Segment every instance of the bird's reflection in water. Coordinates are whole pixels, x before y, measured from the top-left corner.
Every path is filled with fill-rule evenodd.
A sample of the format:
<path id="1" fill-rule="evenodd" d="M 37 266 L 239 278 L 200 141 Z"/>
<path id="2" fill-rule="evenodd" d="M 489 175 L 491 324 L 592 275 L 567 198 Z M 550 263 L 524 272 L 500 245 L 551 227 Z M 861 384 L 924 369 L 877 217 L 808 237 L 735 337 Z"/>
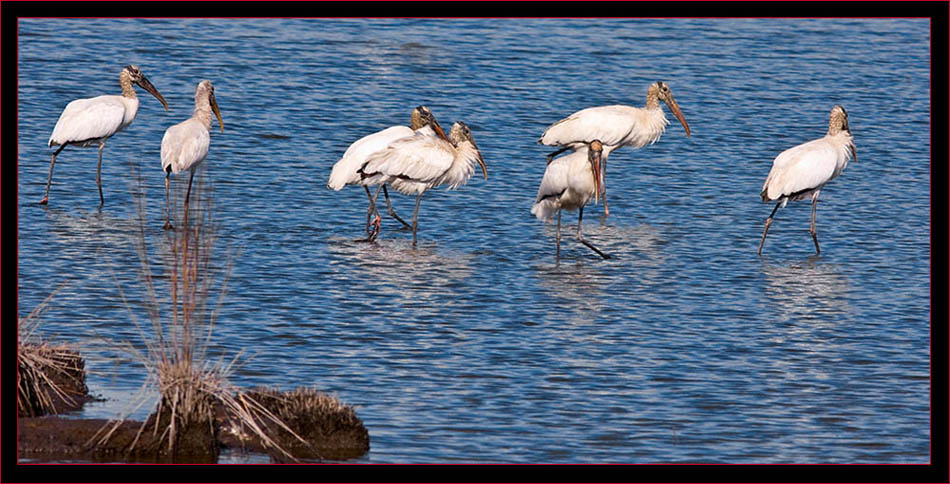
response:
<path id="1" fill-rule="evenodd" d="M 334 237 L 328 240 L 327 248 L 332 264 L 344 271 L 342 287 L 327 287 L 328 291 L 344 291 L 337 296 L 364 302 L 375 301 L 387 306 L 386 297 L 390 295 L 399 311 L 435 312 L 443 315 L 466 301 L 466 281 L 472 274 L 471 263 L 476 254 L 471 253 L 437 250 L 437 242 L 421 241 L 414 249 L 410 239 L 380 239 L 373 243 L 358 242 L 354 240 Z M 419 314 L 424 318 L 427 314 Z"/>
<path id="2" fill-rule="evenodd" d="M 563 320 L 565 315 L 569 314 L 567 319 L 573 322 L 584 323 L 592 323 L 596 321 L 599 313 L 604 307 L 604 292 L 608 283 L 603 272 L 596 263 L 592 264 L 587 261 L 578 261 L 572 262 L 563 260 L 554 265 L 544 264 L 535 267 L 541 288 L 559 303 L 545 306 L 548 310 L 546 320 L 550 321 Z"/>
<path id="3" fill-rule="evenodd" d="M 815 255 L 806 259 L 782 264 L 773 264 L 764 259 L 762 266 L 766 279 L 765 295 L 781 320 L 799 319 L 828 322 L 835 316 L 848 312 L 848 296 L 850 289 L 850 281 L 835 265 L 822 262 L 821 256 Z"/>

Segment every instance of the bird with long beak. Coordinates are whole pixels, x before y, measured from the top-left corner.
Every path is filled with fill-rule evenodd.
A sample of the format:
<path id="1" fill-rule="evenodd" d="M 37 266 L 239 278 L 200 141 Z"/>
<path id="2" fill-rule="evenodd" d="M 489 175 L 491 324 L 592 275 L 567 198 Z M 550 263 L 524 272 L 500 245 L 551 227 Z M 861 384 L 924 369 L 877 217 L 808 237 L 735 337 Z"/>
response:
<path id="1" fill-rule="evenodd" d="M 393 126 L 363 137 L 350 145 L 339 160 L 333 166 L 327 184 L 328 189 L 341 190 L 344 186 L 362 184 L 369 200 L 366 228 L 367 238 L 358 240 L 362 242 L 373 241 L 378 236 L 381 226 L 381 221 L 374 202 L 381 188 L 384 194 L 389 215 L 408 228 L 412 227 L 400 217 L 393 209 L 385 182 L 378 183 L 376 196 L 370 193 L 369 186 L 373 183 L 369 181 L 363 184 L 360 169 L 372 154 L 383 150 L 396 140 L 409 137 L 417 134 L 436 137 L 448 141 L 447 137 L 431 111 L 428 107 L 420 105 L 413 110 L 410 117 L 410 126 Z M 375 213 L 375 219 L 371 218 Z"/>
<path id="2" fill-rule="evenodd" d="M 760 256 L 770 226 L 779 207 L 785 207 L 788 201 L 796 201 L 811 198 L 812 204 L 810 231 L 816 250 L 816 254 L 820 254 L 816 225 L 816 214 L 818 197 L 824 185 L 838 176 L 845 169 L 852 156 L 857 163 L 856 151 L 848 121 L 848 114 L 842 106 L 836 104 L 830 112 L 829 127 L 826 136 L 795 146 L 780 153 L 775 159 L 760 194 L 763 202 L 778 201 L 775 207 L 767 219 L 758 250 Z"/>
<path id="3" fill-rule="evenodd" d="M 600 141 L 595 139 L 588 144 L 581 146 L 570 154 L 555 159 L 548 163 L 541 181 L 535 202 L 530 212 L 540 220 L 550 220 L 556 213 L 557 217 L 556 246 L 556 258 L 559 259 L 560 247 L 561 210 L 579 210 L 576 239 L 607 260 L 610 256 L 599 249 L 583 238 L 582 229 L 583 207 L 593 199 L 595 204 L 601 191 L 602 174 L 601 170 L 604 146 Z"/>
<path id="4" fill-rule="evenodd" d="M 169 178 L 171 174 L 177 174 L 185 170 L 190 171 L 189 182 L 185 200 L 185 208 L 187 212 L 193 178 L 196 170 L 207 156 L 210 145 L 211 113 L 213 112 L 217 119 L 221 132 L 224 132 L 222 118 L 214 92 L 214 87 L 210 79 L 199 82 L 195 90 L 195 107 L 192 115 L 189 119 L 168 128 L 163 137 L 161 145 L 161 154 L 162 168 L 165 173 L 166 209 L 166 218 L 165 229 L 172 228 L 169 213 Z"/>
<path id="5" fill-rule="evenodd" d="M 613 105 L 588 108 L 577 112 L 547 128 L 539 140 L 541 144 L 562 147 L 547 156 L 547 163 L 551 163 L 552 159 L 561 153 L 570 149 L 576 150 L 596 139 L 602 142 L 604 147 L 602 157 L 602 176 L 605 176 L 607 156 L 614 150 L 623 146 L 631 146 L 637 149 L 656 142 L 665 130 L 669 123 L 660 105 L 660 101 L 666 104 L 670 110 L 683 126 L 688 138 L 690 134 L 690 128 L 668 85 L 660 80 L 648 86 L 645 107 L 641 108 L 622 105 Z M 606 184 L 601 180 L 602 195 L 604 199 L 604 215 L 610 215 L 606 199 Z"/>
<path id="6" fill-rule="evenodd" d="M 104 203 L 101 180 L 102 153 L 108 139 L 131 124 L 137 114 L 139 103 L 133 84 L 141 87 L 154 96 L 168 112 L 168 106 L 164 98 L 143 73 L 135 65 L 126 65 L 119 74 L 119 83 L 122 90 L 122 95 L 107 95 L 75 100 L 69 103 L 61 114 L 48 141 L 48 146 L 61 145 L 51 156 L 48 179 L 45 194 L 40 204 L 47 205 L 48 201 L 53 171 L 57 156 L 68 145 L 83 147 L 98 145 L 98 161 L 96 178 L 100 199 L 100 209 Z"/>
<path id="7" fill-rule="evenodd" d="M 417 241 L 417 226 L 419 207 L 423 193 L 428 189 L 444 185 L 451 189 L 456 189 L 467 182 L 474 173 L 474 165 L 478 163 L 487 181 L 487 167 L 474 141 L 470 128 L 462 121 L 453 124 L 447 141 L 439 137 L 418 133 L 410 137 L 397 140 L 383 150 L 373 154 L 361 168 L 362 183 L 375 185 L 381 183 L 386 183 L 402 193 L 417 195 L 412 224 L 413 234 L 413 246 Z"/>

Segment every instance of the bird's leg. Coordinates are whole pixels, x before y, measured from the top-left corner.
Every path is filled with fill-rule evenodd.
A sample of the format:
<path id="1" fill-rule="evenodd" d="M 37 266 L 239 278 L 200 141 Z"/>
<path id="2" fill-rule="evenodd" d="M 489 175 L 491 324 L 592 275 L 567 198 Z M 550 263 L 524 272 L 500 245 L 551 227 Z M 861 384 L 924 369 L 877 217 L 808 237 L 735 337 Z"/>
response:
<path id="1" fill-rule="evenodd" d="M 166 222 L 164 228 L 166 230 L 174 228 L 170 222 L 169 197 L 170 172 L 166 174 L 165 181 L 166 203 Z"/>
<path id="2" fill-rule="evenodd" d="M 594 246 L 583 238 L 582 233 L 582 226 L 583 206 L 579 210 L 578 227 L 576 236 L 578 241 L 579 241 L 594 251 L 604 259 L 608 259 L 611 257 Z"/>
<path id="3" fill-rule="evenodd" d="M 104 205 L 104 199 L 101 184 L 101 175 L 102 153 L 105 145 L 105 141 L 101 141 L 98 152 L 97 178 L 97 184 L 100 197 L 100 202 L 99 209 Z"/>
<path id="4" fill-rule="evenodd" d="M 818 197 L 818 192 L 816 192 L 812 200 L 812 210 L 811 217 L 810 232 L 813 238 L 817 254 L 820 254 L 820 249 L 817 236 L 816 223 L 816 216 Z"/>
<path id="5" fill-rule="evenodd" d="M 382 187 L 385 198 L 386 199 L 388 214 L 395 219 L 403 224 L 404 228 L 410 228 L 410 225 L 406 222 L 400 217 L 396 214 L 392 206 L 385 184 L 383 184 Z"/>
<path id="6" fill-rule="evenodd" d="M 417 242 L 417 226 L 418 214 L 422 196 L 424 192 L 420 192 L 417 197 L 414 212 L 412 223 L 413 237 L 413 247 L 415 247 Z"/>
<path id="7" fill-rule="evenodd" d="M 547 155 L 546 160 L 546 165 L 551 163 L 552 162 L 554 157 L 570 149 L 570 145 L 567 145 Z"/>
<path id="8" fill-rule="evenodd" d="M 381 219 L 376 208 L 376 202 L 380 189 L 377 189 L 375 195 L 371 194 L 367 186 L 363 185 L 369 199 L 369 206 L 367 210 L 367 216 L 366 229 L 367 237 L 364 239 L 357 239 L 356 242 L 373 242 L 377 237 L 381 230 Z M 375 220 L 371 217 L 374 213 L 376 214 Z"/>
<path id="9" fill-rule="evenodd" d="M 48 178 L 45 195 L 39 204 L 46 205 L 48 202 L 48 196 L 50 189 L 52 175 L 56 157 L 67 145 L 69 143 L 63 143 L 61 147 L 52 154 L 51 158 Z"/>
<path id="10" fill-rule="evenodd" d="M 562 209 L 558 208 L 557 217 L 556 241 L 556 260 L 559 260 L 559 253 L 561 234 L 560 230 L 561 224 L 561 210 Z"/>
<path id="11" fill-rule="evenodd" d="M 191 171 L 189 179 L 188 190 L 187 188 L 186 196 L 184 204 L 184 220 L 183 224 L 187 229 L 188 225 L 189 207 L 190 191 L 192 186 L 192 182 L 194 177 L 194 171 Z"/>
<path id="12" fill-rule="evenodd" d="M 601 178 L 600 182 L 601 188 L 601 196 L 603 201 L 604 207 L 604 215 L 606 218 L 609 214 L 609 211 L 606 196 L 606 186 L 605 182 L 607 161 L 606 157 L 602 157 L 601 162 L 601 168 L 600 172 Z"/>
<path id="13" fill-rule="evenodd" d="M 758 255 L 761 255 L 762 250 L 767 233 L 772 222 L 774 216 L 778 209 L 781 205 L 781 200 L 779 200 L 775 207 L 766 221 L 765 226 L 758 250 Z"/>

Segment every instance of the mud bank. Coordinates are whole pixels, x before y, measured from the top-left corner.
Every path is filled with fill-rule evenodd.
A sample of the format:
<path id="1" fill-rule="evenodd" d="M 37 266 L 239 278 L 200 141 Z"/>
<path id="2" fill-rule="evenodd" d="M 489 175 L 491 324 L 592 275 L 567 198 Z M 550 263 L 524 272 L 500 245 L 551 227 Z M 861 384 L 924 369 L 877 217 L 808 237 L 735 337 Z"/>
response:
<path id="1" fill-rule="evenodd" d="M 216 463 L 221 449 L 230 448 L 251 452 L 268 454 L 274 462 L 341 460 L 356 458 L 369 451 L 369 434 L 351 407 L 343 404 L 333 397 L 309 389 L 281 392 L 275 390 L 257 389 L 246 393 L 288 426 L 303 442 L 291 433 L 272 423 L 261 422 L 265 432 L 283 449 L 292 454 L 292 458 L 264 444 L 240 425 L 240 419 L 219 408 L 215 421 L 178 429 L 179 437 L 172 450 L 162 438 L 163 429 L 167 428 L 166 416 L 162 418 L 157 429 L 154 424 L 155 414 L 151 415 L 143 428 L 142 422 L 126 421 L 117 426 L 108 439 L 103 440 L 104 429 L 112 429 L 114 424 L 105 419 L 70 419 L 57 416 L 23 417 L 18 420 L 18 449 L 20 458 L 50 461 L 132 462 L 151 463 Z"/>

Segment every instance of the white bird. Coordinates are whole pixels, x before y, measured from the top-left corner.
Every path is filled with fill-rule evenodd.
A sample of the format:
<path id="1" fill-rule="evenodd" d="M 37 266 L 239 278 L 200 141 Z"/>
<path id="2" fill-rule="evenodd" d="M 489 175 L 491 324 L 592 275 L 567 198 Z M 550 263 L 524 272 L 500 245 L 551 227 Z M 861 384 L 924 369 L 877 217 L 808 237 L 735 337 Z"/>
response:
<path id="1" fill-rule="evenodd" d="M 402 138 L 410 137 L 417 133 L 422 135 L 435 136 L 447 140 L 446 135 L 429 108 L 425 106 L 418 106 L 412 111 L 410 119 L 410 127 L 404 126 L 393 126 L 361 138 L 349 146 L 340 160 L 335 163 L 328 180 L 327 187 L 337 191 L 348 185 L 362 184 L 360 170 L 370 156 L 385 149 L 393 142 Z M 379 234 L 380 220 L 378 214 L 374 222 L 375 232 L 370 232 L 370 219 L 375 210 L 375 197 L 371 194 L 367 185 L 363 185 L 370 203 L 367 213 L 367 230 L 368 238 L 363 240 L 371 241 Z M 409 224 L 396 214 L 392 206 L 385 183 L 379 184 L 385 196 L 389 215 L 409 228 Z"/>
<path id="2" fill-rule="evenodd" d="M 169 216 L 169 178 L 171 174 L 177 174 L 185 170 L 190 170 L 189 182 L 185 200 L 186 208 L 190 197 L 190 192 L 195 171 L 208 154 L 210 143 L 211 115 L 212 110 L 218 121 L 221 132 L 223 133 L 223 122 L 214 92 L 214 86 L 210 80 L 202 80 L 195 88 L 195 107 L 191 118 L 168 128 L 163 137 L 161 145 L 161 154 L 162 168 L 165 173 L 166 203 L 166 220 L 165 229 L 172 228 Z"/>
<path id="3" fill-rule="evenodd" d="M 836 104 L 831 111 L 828 131 L 825 137 L 804 143 L 784 151 L 776 157 L 760 194 L 763 202 L 779 200 L 766 222 L 758 251 L 760 255 L 769 228 L 778 209 L 785 206 L 789 200 L 796 201 L 811 198 L 812 206 L 810 231 L 818 254 L 820 254 L 815 221 L 818 197 L 824 185 L 839 175 L 845 168 L 852 157 L 857 161 L 856 151 L 848 122 L 848 114 L 842 106 Z"/>
<path id="4" fill-rule="evenodd" d="M 669 123 L 659 103 L 663 101 L 682 124 L 689 138 L 690 129 L 668 85 L 660 80 L 648 86 L 645 108 L 640 108 L 623 105 L 614 105 L 586 108 L 552 125 L 544 132 L 539 140 L 541 144 L 562 147 L 547 156 L 547 163 L 551 163 L 553 157 L 569 149 L 578 149 L 596 139 L 603 144 L 601 176 L 605 177 L 607 157 L 614 150 L 623 146 L 631 146 L 637 149 L 656 142 L 665 130 Z M 602 178 L 601 185 L 605 216 L 609 214 L 606 198 L 606 186 Z"/>
<path id="5" fill-rule="evenodd" d="M 582 237 L 582 219 L 584 206 L 593 198 L 595 203 L 600 192 L 601 176 L 600 170 L 604 148 L 602 143 L 596 139 L 587 144 L 578 146 L 572 153 L 556 159 L 549 163 L 542 178 L 536 199 L 531 211 L 539 220 L 549 220 L 557 213 L 556 255 L 559 259 L 561 210 L 579 210 L 576 239 L 606 259 L 610 257 Z"/>
<path id="6" fill-rule="evenodd" d="M 413 236 L 413 245 L 417 240 L 417 223 L 419 207 L 423 193 L 430 188 L 445 185 L 450 189 L 455 189 L 466 182 L 474 173 L 474 163 L 479 164 L 487 181 L 487 168 L 474 141 L 469 127 L 460 121 L 453 124 L 447 141 L 438 137 L 419 133 L 394 141 L 385 149 L 370 156 L 360 171 L 363 185 L 375 185 L 387 182 L 394 188 L 404 194 L 417 194 L 412 224 Z"/>
<path id="7" fill-rule="evenodd" d="M 138 110 L 139 102 L 133 87 L 133 83 L 143 88 L 159 100 L 167 112 L 168 106 L 163 97 L 140 70 L 135 65 L 126 65 L 119 74 L 119 81 L 122 91 L 122 95 L 106 95 L 72 101 L 66 107 L 60 116 L 48 141 L 48 146 L 61 145 L 52 155 L 45 195 L 40 204 L 47 204 L 55 161 L 58 154 L 68 145 L 83 147 L 99 145 L 99 152 L 97 174 L 97 182 L 100 198 L 100 208 L 104 203 L 101 184 L 101 175 L 102 153 L 107 139 L 128 126 L 135 118 Z"/>

